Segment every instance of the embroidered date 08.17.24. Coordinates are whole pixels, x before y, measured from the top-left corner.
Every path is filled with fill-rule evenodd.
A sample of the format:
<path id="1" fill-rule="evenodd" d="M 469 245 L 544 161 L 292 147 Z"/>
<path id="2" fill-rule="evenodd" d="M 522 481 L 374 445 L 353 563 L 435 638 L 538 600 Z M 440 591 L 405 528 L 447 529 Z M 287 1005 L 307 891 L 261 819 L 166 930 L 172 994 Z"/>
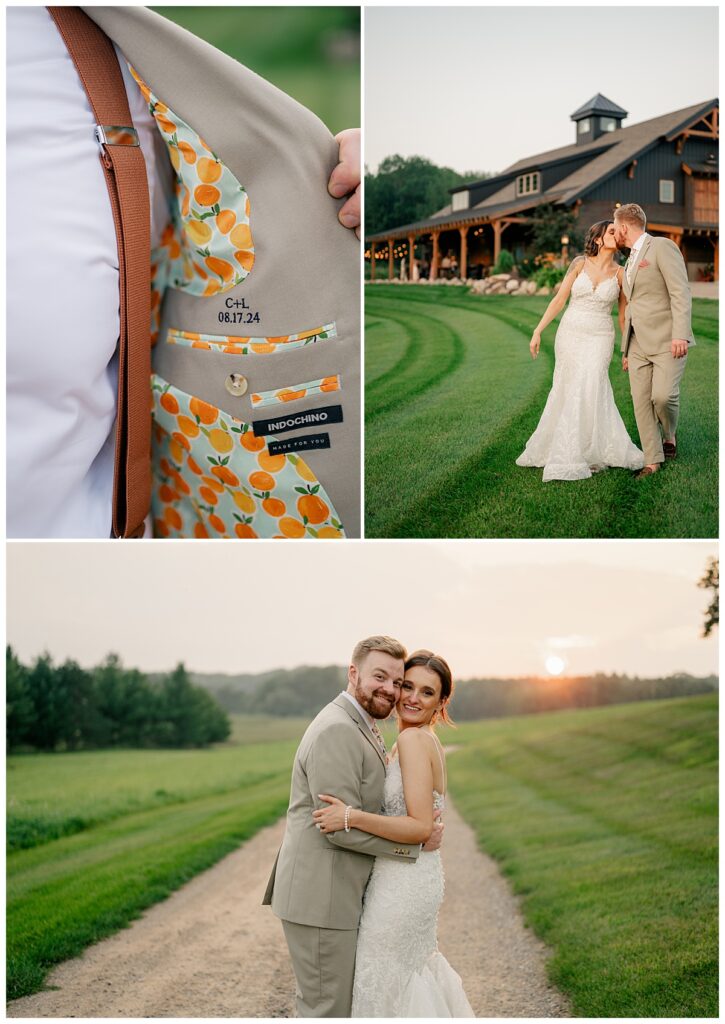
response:
<path id="1" fill-rule="evenodd" d="M 227 297 L 225 300 L 225 309 L 218 312 L 218 323 L 241 324 L 258 324 L 261 322 L 259 312 L 251 310 L 247 302 L 246 298 L 237 298 Z"/>

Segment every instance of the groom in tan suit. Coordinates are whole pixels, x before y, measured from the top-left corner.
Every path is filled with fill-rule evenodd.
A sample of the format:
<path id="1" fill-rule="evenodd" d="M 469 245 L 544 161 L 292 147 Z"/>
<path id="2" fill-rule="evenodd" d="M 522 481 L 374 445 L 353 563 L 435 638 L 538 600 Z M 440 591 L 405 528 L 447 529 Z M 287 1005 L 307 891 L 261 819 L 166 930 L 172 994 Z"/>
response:
<path id="1" fill-rule="evenodd" d="M 354 829 L 323 835 L 313 822 L 312 811 L 323 805 L 318 794 L 333 794 L 350 806 L 379 814 L 382 808 L 387 754 L 376 721 L 388 718 L 399 696 L 404 673 L 405 649 L 399 642 L 387 636 L 375 636 L 359 642 L 353 651 L 346 690 L 320 712 L 305 732 L 295 757 L 285 835 L 263 900 L 282 921 L 297 983 L 297 1014 L 301 1017 L 350 1017 L 357 937 L 365 887 L 377 855 L 412 862 L 419 856 L 420 847 L 394 843 Z M 439 848 L 442 826 L 436 825 L 425 850 Z"/>
<path id="2" fill-rule="evenodd" d="M 695 344 L 691 324 L 691 295 L 684 260 L 679 249 L 670 239 L 646 234 L 646 215 L 638 204 L 627 204 L 616 209 L 614 215 L 615 237 L 619 247 L 631 249 L 624 274 L 623 293 L 627 301 L 622 339 L 623 369 L 628 372 L 636 419 L 646 466 L 636 475 L 643 478 L 657 472 L 665 458 L 676 457 L 676 432 L 679 414 L 679 391 L 689 346 Z"/>

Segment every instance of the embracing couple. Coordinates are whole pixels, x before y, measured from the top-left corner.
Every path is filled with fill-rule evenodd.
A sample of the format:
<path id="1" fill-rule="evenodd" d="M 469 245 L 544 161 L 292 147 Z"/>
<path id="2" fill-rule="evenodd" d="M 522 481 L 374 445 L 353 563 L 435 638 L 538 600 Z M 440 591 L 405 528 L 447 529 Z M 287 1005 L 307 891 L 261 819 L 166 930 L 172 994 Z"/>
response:
<path id="1" fill-rule="evenodd" d="M 658 472 L 663 461 L 676 457 L 680 385 L 690 345 L 695 345 L 691 324 L 691 296 L 684 259 L 672 240 L 646 234 L 646 215 L 639 205 L 629 204 L 616 209 L 613 220 L 593 224 L 587 235 L 583 255 L 576 258 L 533 334 L 529 349 L 535 359 L 539 352 L 542 332 L 570 301 L 556 333 L 554 383 L 538 425 L 516 464 L 544 468 L 543 481 L 584 479 L 610 465 L 635 470 L 639 479 Z M 622 367 L 627 370 L 642 451 L 632 443 L 615 403 L 608 374 L 614 344 L 613 305 L 617 301 L 622 342 Z M 630 249 L 624 268 L 615 259 L 620 249 Z"/>
<path id="2" fill-rule="evenodd" d="M 302 1017 L 473 1017 L 459 977 L 437 949 L 436 925 L 445 883 L 439 851 L 443 827 L 439 821 L 446 790 L 445 755 L 433 727 L 437 720 L 445 721 L 454 683 L 446 661 L 426 650 L 407 655 L 401 643 L 387 636 L 374 636 L 359 642 L 352 653 L 347 689 L 323 709 L 306 730 L 295 757 L 285 835 L 263 900 L 282 921 L 297 983 L 297 1014 Z M 377 724 L 395 710 L 398 723 L 397 741 L 389 754 Z"/>

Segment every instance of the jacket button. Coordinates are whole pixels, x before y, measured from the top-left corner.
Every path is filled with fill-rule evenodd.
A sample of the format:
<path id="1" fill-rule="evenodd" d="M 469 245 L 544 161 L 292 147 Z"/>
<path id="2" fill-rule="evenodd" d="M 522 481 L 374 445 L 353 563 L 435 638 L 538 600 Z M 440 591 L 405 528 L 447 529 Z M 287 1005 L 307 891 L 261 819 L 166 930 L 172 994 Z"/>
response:
<path id="1" fill-rule="evenodd" d="M 244 375 L 237 373 L 230 373 L 225 380 L 225 385 L 226 389 L 231 395 L 239 397 L 244 395 L 248 389 L 248 383 L 247 379 Z"/>

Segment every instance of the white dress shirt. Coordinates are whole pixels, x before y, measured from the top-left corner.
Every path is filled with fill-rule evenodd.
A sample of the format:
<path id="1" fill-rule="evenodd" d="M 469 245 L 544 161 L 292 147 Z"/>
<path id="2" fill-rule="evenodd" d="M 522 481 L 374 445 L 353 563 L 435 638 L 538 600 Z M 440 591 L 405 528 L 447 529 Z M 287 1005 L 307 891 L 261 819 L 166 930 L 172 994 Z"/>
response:
<path id="1" fill-rule="evenodd" d="M 93 131 L 95 120 L 83 86 L 57 28 L 44 6 L 7 8 L 7 181 L 8 295 L 6 479 L 8 537 L 110 537 L 111 529 L 119 322 L 119 270 L 115 228 Z M 147 167 L 152 210 L 151 245 L 157 244 L 168 217 L 161 178 L 156 172 L 160 139 L 151 115 L 121 56 L 117 51 Z"/>
<path id="2" fill-rule="evenodd" d="M 635 242 L 631 248 L 629 257 L 626 268 L 627 280 L 631 282 L 631 277 L 641 249 L 648 236 L 645 231 Z"/>

